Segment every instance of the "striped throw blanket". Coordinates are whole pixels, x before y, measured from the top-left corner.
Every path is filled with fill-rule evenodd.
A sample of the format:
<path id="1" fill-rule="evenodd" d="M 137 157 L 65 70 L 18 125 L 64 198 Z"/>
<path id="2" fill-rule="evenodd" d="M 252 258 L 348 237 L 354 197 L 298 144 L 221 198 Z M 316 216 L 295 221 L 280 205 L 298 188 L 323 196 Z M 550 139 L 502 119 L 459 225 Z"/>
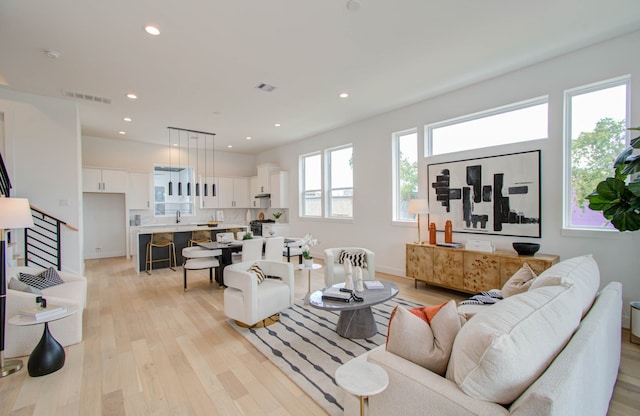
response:
<path id="1" fill-rule="evenodd" d="M 470 298 L 459 303 L 459 305 L 466 305 L 489 304 L 493 304 L 502 299 L 501 291 L 498 289 L 492 289 L 492 290 L 481 292 L 470 297 Z"/>

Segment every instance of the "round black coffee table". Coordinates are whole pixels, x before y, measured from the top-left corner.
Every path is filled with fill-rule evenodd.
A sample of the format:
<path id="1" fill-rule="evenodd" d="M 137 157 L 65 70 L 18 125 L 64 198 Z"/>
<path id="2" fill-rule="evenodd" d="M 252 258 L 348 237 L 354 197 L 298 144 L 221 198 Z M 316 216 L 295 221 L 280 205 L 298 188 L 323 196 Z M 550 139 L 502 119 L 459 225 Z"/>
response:
<path id="1" fill-rule="evenodd" d="M 377 332 L 377 326 L 371 308 L 371 306 L 384 302 L 396 296 L 399 291 L 397 285 L 391 282 L 383 281 L 379 281 L 383 284 L 384 288 L 380 289 L 365 289 L 364 292 L 356 292 L 356 294 L 364 299 L 362 302 L 345 302 L 326 300 L 321 299 L 325 289 L 313 292 L 309 297 L 309 304 L 313 307 L 325 310 L 339 311 L 340 315 L 336 327 L 336 332 L 344 338 L 361 339 L 373 337 Z M 344 284 L 338 284 L 333 287 L 344 287 Z"/>

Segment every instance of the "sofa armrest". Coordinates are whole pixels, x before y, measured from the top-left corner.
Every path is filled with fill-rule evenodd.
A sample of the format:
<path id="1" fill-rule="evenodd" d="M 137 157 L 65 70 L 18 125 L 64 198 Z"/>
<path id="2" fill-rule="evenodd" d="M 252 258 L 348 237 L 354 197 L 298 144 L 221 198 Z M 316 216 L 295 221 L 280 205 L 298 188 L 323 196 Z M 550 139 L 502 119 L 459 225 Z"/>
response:
<path id="1" fill-rule="evenodd" d="M 385 391 L 368 399 L 369 405 L 368 414 L 373 416 L 378 415 L 401 414 L 424 414 L 427 408 L 427 414 L 435 415 L 460 416 L 480 415 L 486 416 L 509 415 L 508 410 L 497 404 L 474 399 L 463 393 L 455 383 L 407 360 L 385 350 L 383 346 L 375 349 L 368 354 L 367 360 L 383 367 L 389 376 L 389 385 Z M 345 394 L 345 415 L 357 414 L 359 403 L 357 399 L 349 394 Z"/>

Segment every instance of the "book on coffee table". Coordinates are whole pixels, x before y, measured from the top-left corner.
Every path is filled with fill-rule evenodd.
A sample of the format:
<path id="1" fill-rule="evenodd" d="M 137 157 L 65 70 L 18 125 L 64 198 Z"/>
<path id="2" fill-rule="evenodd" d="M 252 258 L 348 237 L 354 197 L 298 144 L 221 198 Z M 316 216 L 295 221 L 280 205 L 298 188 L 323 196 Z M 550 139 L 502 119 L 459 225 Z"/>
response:
<path id="1" fill-rule="evenodd" d="M 365 281 L 363 282 L 366 289 L 384 289 L 384 284 L 383 286 L 382 282 L 375 280 L 368 280 L 370 281 Z"/>
<path id="2" fill-rule="evenodd" d="M 66 308 L 62 306 L 54 305 L 48 305 L 47 307 L 43 308 L 39 306 L 35 306 L 31 308 L 25 309 L 20 311 L 20 315 L 32 318 L 36 320 L 40 320 L 45 319 L 58 314 L 66 312 Z"/>
<path id="3" fill-rule="evenodd" d="M 345 302 L 350 302 L 352 295 L 350 292 L 343 292 L 337 287 L 330 287 L 325 289 L 322 296 L 322 300 L 327 300 Z"/>

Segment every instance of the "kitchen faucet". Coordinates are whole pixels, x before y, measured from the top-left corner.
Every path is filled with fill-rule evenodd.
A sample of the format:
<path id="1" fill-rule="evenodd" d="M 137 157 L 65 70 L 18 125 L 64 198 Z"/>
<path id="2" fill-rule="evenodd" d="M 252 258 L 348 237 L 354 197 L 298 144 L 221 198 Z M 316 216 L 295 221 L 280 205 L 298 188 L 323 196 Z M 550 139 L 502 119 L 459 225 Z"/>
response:
<path id="1" fill-rule="evenodd" d="M 176 223 L 180 223 L 181 219 L 180 220 L 181 215 L 179 210 L 176 210 Z"/>

